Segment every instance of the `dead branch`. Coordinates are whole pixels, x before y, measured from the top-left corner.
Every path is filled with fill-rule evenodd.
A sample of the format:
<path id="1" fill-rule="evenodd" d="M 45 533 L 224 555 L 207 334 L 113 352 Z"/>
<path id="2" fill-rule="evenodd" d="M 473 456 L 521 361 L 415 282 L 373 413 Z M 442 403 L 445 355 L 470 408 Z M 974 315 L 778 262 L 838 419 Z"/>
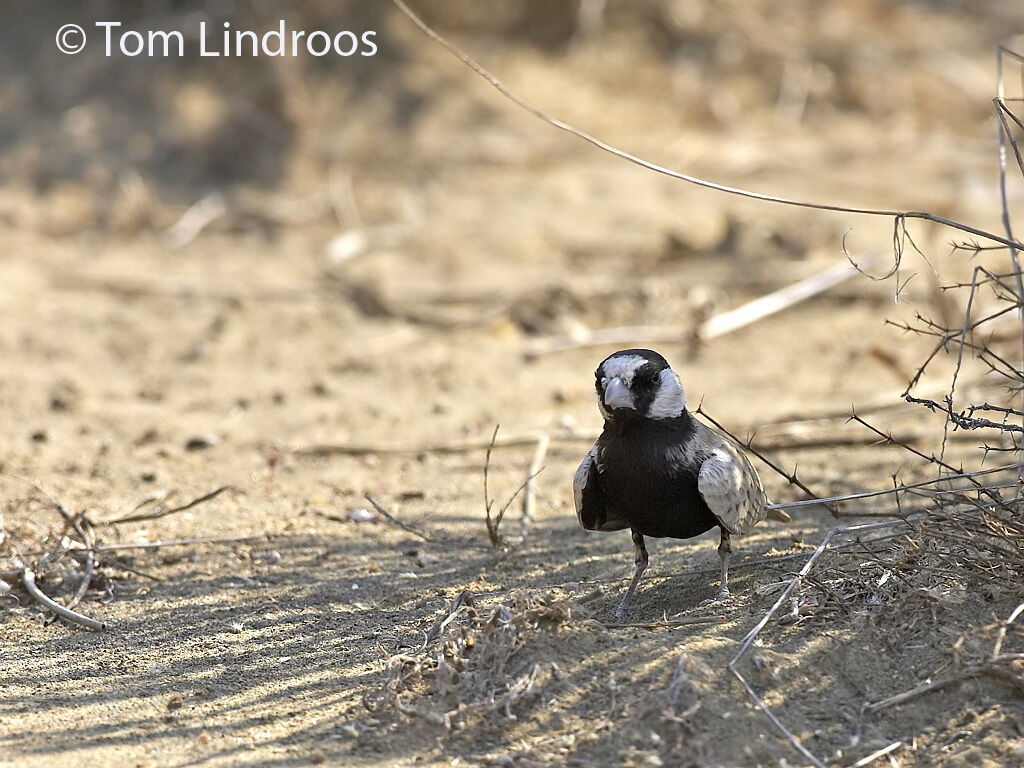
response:
<path id="1" fill-rule="evenodd" d="M 815 296 L 855 276 L 858 272 L 846 259 L 831 267 L 745 304 L 735 309 L 715 316 L 706 321 L 697 332 L 702 342 L 711 340 L 758 321 Z M 865 266 L 874 263 L 875 258 L 867 258 Z"/>
<path id="2" fill-rule="evenodd" d="M 497 547 L 502 543 L 498 530 L 505 510 L 507 506 L 502 509 L 496 520 L 492 519 L 492 512 L 493 500 L 490 496 L 488 485 L 490 462 L 491 456 L 500 426 L 496 425 L 487 449 L 483 471 L 483 487 L 486 529 L 490 540 L 493 547 Z"/>
<path id="3" fill-rule="evenodd" d="M 197 238 L 207 226 L 226 214 L 228 209 L 223 195 L 218 192 L 212 192 L 202 198 L 187 209 L 177 221 L 165 231 L 164 236 L 168 246 L 174 249 L 181 249 Z"/>
<path id="4" fill-rule="evenodd" d="M 877 759 L 885 756 L 904 745 L 904 741 L 896 741 L 862 758 L 851 764 L 848 768 L 864 768 Z"/>
<path id="5" fill-rule="evenodd" d="M 516 436 L 491 439 L 481 439 L 458 442 L 442 443 L 428 443 L 417 445 L 401 446 L 367 443 L 329 443 L 306 446 L 293 449 L 295 455 L 323 457 L 334 455 L 360 456 L 367 455 L 408 455 L 431 454 L 449 455 L 475 452 L 482 450 L 537 445 L 544 433 L 530 433 Z M 547 436 L 551 442 L 578 442 L 593 441 L 597 436 L 597 432 L 580 432 L 567 430 Z"/>
<path id="6" fill-rule="evenodd" d="M 714 615 L 708 616 L 683 617 L 676 619 L 666 619 L 653 622 L 619 623 L 604 623 L 600 625 L 607 629 L 639 628 L 650 629 L 672 628 L 681 626 L 722 623 L 728 619 L 725 615 Z"/>
<path id="7" fill-rule="evenodd" d="M 56 602 L 43 593 L 36 583 L 34 571 L 25 563 L 22 570 L 22 580 L 25 587 L 34 600 L 55 614 L 73 623 L 95 630 L 106 630 L 106 623 L 92 618 L 62 605 Z"/>
<path id="8" fill-rule="evenodd" d="M 483 488 L 485 507 L 485 524 L 492 547 L 498 548 L 506 544 L 500 533 L 500 526 L 507 511 L 518 496 L 532 486 L 535 477 L 541 471 L 542 467 L 530 472 L 524 481 L 507 500 L 497 513 L 492 515 L 494 500 L 490 497 L 488 485 L 491 455 L 500 425 L 496 425 L 490 444 L 487 449 L 483 471 Z M 543 434 L 538 440 L 538 449 L 533 463 L 538 463 L 536 459 L 542 461 L 550 439 Z M 526 523 L 526 504 L 524 500 L 524 518 L 523 537 L 525 537 Z M 532 502 L 530 511 L 532 516 Z"/>
<path id="9" fill-rule="evenodd" d="M 1020 603 L 1014 610 L 1005 621 L 1001 625 L 998 631 L 997 637 L 994 643 L 991 656 L 992 660 L 998 659 L 1001 654 L 1002 645 L 1005 640 L 1007 630 L 1024 611 L 1024 603 Z"/>
<path id="10" fill-rule="evenodd" d="M 805 506 L 813 506 L 826 503 L 838 504 L 844 502 L 907 492 L 937 484 L 949 482 L 958 479 L 966 479 L 982 477 L 1015 469 L 1017 465 L 1003 465 L 986 469 L 945 475 L 941 477 L 901 485 L 880 490 L 866 491 L 822 498 L 814 498 L 781 503 L 773 506 L 783 507 L 787 509 Z M 950 493 L 956 491 L 940 491 L 937 493 Z M 987 485 L 989 489 L 997 486 Z"/>
<path id="11" fill-rule="evenodd" d="M 78 514 L 75 519 L 73 524 L 80 537 L 85 548 L 85 565 L 81 581 L 75 594 L 67 607 L 72 609 L 81 602 L 87 592 L 92 580 L 97 562 L 95 550 L 96 541 L 92 524 L 84 515 Z"/>
<path id="12" fill-rule="evenodd" d="M 215 544 L 245 543 L 264 539 L 265 535 L 250 535 L 246 536 L 210 537 L 197 537 L 149 542 L 103 545 L 94 545 L 93 550 L 97 552 L 109 552 L 133 550 L 156 550 L 169 547 Z"/>
<path id="13" fill-rule="evenodd" d="M 933 455 L 929 456 L 908 444 L 897 439 L 890 433 L 886 433 L 872 425 L 854 413 L 850 418 L 873 432 L 886 441 L 901 447 L 907 451 L 942 469 L 954 474 L 965 477 L 979 492 L 984 494 L 999 506 L 1012 514 L 1014 512 L 995 490 L 981 484 L 967 473 L 946 462 L 940 457 Z"/>
<path id="14" fill-rule="evenodd" d="M 156 519 L 191 509 L 215 498 L 227 490 L 238 490 L 230 485 L 224 485 L 210 492 L 195 498 L 184 504 L 170 508 L 159 507 L 151 513 L 132 514 L 111 520 L 101 521 L 100 525 L 110 525 Z M 145 501 L 136 506 L 137 509 L 149 501 Z"/>
<path id="15" fill-rule="evenodd" d="M 688 657 L 685 652 L 680 654 L 675 670 L 669 684 L 667 695 L 667 703 L 665 708 L 662 712 L 662 719 L 666 721 L 684 724 L 697 712 L 701 705 L 701 700 L 695 701 L 687 710 L 680 714 L 676 714 L 676 708 L 684 686 L 688 687 L 690 691 L 696 693 L 696 688 L 689 679 L 685 668 Z"/>
<path id="16" fill-rule="evenodd" d="M 700 325 L 695 336 L 701 341 L 709 341 L 756 322 L 819 294 L 857 274 L 848 261 L 844 260 L 830 268 L 733 309 L 710 318 Z M 583 331 L 578 333 L 545 337 L 528 341 L 524 348 L 524 356 L 529 359 L 557 352 L 598 346 L 671 343 L 682 343 L 692 340 L 694 333 L 690 330 L 675 326 L 625 326 Z"/>
<path id="17" fill-rule="evenodd" d="M 920 696 L 978 676 L 986 673 L 987 669 L 980 667 L 966 669 L 956 674 L 933 680 L 927 680 L 914 688 L 868 705 L 866 709 L 871 712 L 876 712 L 905 703 Z"/>
<path id="18" fill-rule="evenodd" d="M 369 493 L 365 493 L 364 497 L 374 508 L 378 513 L 391 523 L 411 534 L 425 541 L 432 543 L 437 543 L 435 539 L 428 534 L 411 525 L 395 517 L 374 500 Z"/>
<path id="19" fill-rule="evenodd" d="M 377 512 L 389 522 L 422 540 L 435 544 L 444 545 L 453 545 L 461 548 L 482 549 L 490 549 L 480 545 L 465 541 L 448 538 L 441 538 L 433 536 L 412 525 L 401 520 L 389 512 L 367 493 L 363 496 L 374 508 Z"/>
<path id="20" fill-rule="evenodd" d="M 537 494 L 535 479 L 543 469 L 543 464 L 551 441 L 549 435 L 545 434 L 538 439 L 533 458 L 527 472 L 527 478 L 523 496 L 521 526 L 520 534 L 513 543 L 517 545 L 522 543 L 527 536 L 535 518 L 536 492 Z"/>

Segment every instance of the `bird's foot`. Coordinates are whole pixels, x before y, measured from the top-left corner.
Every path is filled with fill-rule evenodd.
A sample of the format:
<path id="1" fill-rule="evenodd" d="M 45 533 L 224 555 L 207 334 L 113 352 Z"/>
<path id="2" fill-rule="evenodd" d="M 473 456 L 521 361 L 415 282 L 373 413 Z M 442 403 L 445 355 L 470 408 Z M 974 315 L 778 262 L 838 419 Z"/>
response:
<path id="1" fill-rule="evenodd" d="M 628 617 L 629 609 L 630 606 L 628 601 L 623 600 L 619 605 L 615 613 L 615 618 L 621 621 Z"/>
<path id="2" fill-rule="evenodd" d="M 701 602 L 698 607 L 707 607 L 717 605 L 726 602 L 731 598 L 731 594 L 728 588 L 721 588 L 714 598 L 707 599 Z"/>

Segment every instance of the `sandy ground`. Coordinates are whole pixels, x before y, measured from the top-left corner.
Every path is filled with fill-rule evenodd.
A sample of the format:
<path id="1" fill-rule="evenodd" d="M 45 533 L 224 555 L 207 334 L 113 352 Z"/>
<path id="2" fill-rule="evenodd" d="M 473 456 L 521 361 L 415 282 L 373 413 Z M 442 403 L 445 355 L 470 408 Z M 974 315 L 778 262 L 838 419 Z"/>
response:
<path id="1" fill-rule="evenodd" d="M 678 325 L 681 342 L 658 345 L 680 372 L 690 399 L 745 436 L 754 430 L 776 444 L 810 436 L 857 444 L 771 452 L 822 495 L 883 486 L 927 472 L 902 450 L 870 444 L 868 430 L 837 417 L 779 428 L 773 422 L 886 402 L 897 406 L 872 416 L 882 429 L 909 430 L 932 451 L 942 422 L 897 400 L 930 344 L 884 324 L 923 314 L 954 317 L 961 297 L 934 289 L 969 273 L 969 258 L 949 252 L 950 231 L 917 223 L 911 232 L 929 261 L 909 253 L 900 279 L 917 274 L 894 304 L 895 284 L 858 279 L 699 349 L 687 340 L 698 317 L 732 308 L 838 262 L 844 232 L 854 255 L 890 257 L 892 221 L 767 206 L 672 182 L 601 154 L 518 111 L 391 12 L 371 12 L 388 46 L 378 72 L 336 76 L 286 63 L 271 71 L 282 101 L 241 93 L 289 128 L 252 151 L 282 155 L 273 184 L 253 175 L 222 186 L 225 212 L 180 248 L 166 232 L 190 204 L 221 188 L 200 175 L 220 141 L 203 120 L 237 120 L 218 100 L 234 81 L 226 69 L 216 85 L 170 82 L 182 151 L 173 173 L 132 172 L 134 139 L 154 132 L 142 118 L 108 141 L 104 96 L 27 99 L 30 74 L 0 92 L 14 124 L 2 166 L 14 180 L 0 191 L 0 499 L 7 529 L 37 548 L 59 520 L 25 479 L 94 522 L 103 543 L 251 536 L 252 540 L 110 553 L 80 608 L 110 625 L 100 633 L 51 622 L 17 585 L 0 602 L 0 765 L 805 765 L 725 668 L 741 642 L 836 519 L 814 507 L 738 541 L 732 600 L 722 608 L 697 607 L 718 588 L 714 537 L 652 543 L 652 562 L 631 618 L 644 624 L 669 616 L 710 623 L 608 629 L 632 563 L 628 535 L 583 532 L 572 514 L 571 477 L 588 443 L 557 438 L 567 429 L 599 430 L 591 370 L 612 348 L 579 349 L 526 359 L 525 344 L 578 327 Z M 998 230 L 992 45 L 1024 17 L 921 4 L 851 11 L 830 3 L 816 22 L 699 5 L 704 15 L 650 34 L 645 13 L 566 46 L 544 47 L 515 32 L 450 23 L 452 34 L 531 100 L 600 136 L 667 165 L 747 188 L 848 204 L 930 210 Z M 845 609 L 769 624 L 744 672 L 781 719 L 822 760 L 844 765 L 901 739 L 897 765 L 1017 765 L 1024 757 L 1024 708 L 1012 687 L 980 677 L 874 713 L 863 705 L 912 688 L 941 670 L 961 633 L 1007 615 L 1020 598 L 1010 590 L 938 598 L 924 621 L 888 608 L 877 594 L 849 594 Z M 452 729 L 396 710 L 387 696 L 402 654 L 415 658 L 460 593 L 469 592 L 480 617 L 497 605 L 528 610 L 502 669 L 475 668 L 477 691 L 536 672 L 530 691 L 507 708 L 459 714 Z M 448 454 L 414 447 L 486 440 L 498 423 L 503 436 L 555 435 L 537 482 L 536 516 L 523 544 L 499 553 L 489 547 L 483 519 L 483 449 Z M 524 482 L 534 447 L 496 448 L 488 482 L 499 505 Z M 179 505 L 223 485 L 231 489 L 197 507 L 155 520 L 102 526 L 156 493 Z M 422 712 L 446 711 L 442 695 L 409 677 L 399 699 Z M 821 563 L 824 581 L 867 567 L 849 541 Z M 431 541 L 383 521 L 355 522 L 368 494 Z M 68 598 L 80 579 L 64 565 L 40 580 L 46 591 Z M 322 444 L 415 449 L 326 456 L 304 450 Z M 780 475 L 762 470 L 773 498 L 798 498 Z M 80 141 L 97 160 L 61 177 Z M 950 450 L 973 466 L 982 458 L 969 440 Z M 510 537 L 520 533 L 518 499 L 503 524 Z M 852 512 L 891 512 L 884 502 L 864 502 Z M 55 128 L 44 117 L 57 105 L 66 112 Z M 664 716 L 675 680 L 675 720 Z M 943 383 L 945 363 L 921 387 Z M 787 65 L 783 46 L 801 53 Z"/>

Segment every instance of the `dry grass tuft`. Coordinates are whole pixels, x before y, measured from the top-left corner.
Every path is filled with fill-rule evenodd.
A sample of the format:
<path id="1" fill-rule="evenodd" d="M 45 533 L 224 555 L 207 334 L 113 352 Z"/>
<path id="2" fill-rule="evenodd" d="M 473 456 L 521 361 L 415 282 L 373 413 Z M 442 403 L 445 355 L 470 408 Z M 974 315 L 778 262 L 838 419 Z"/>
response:
<path id="1" fill-rule="evenodd" d="M 518 588 L 498 603 L 478 606 L 469 592 L 461 592 L 446 613 L 438 616 L 426 634 L 423 645 L 415 654 L 393 654 L 387 661 L 387 672 L 383 699 L 403 715 L 423 719 L 450 729 L 464 728 L 473 720 L 494 715 L 515 719 L 515 704 L 537 696 L 556 671 L 553 666 L 533 662 L 527 654 L 520 653 L 530 636 L 540 633 L 557 633 L 572 624 L 578 615 L 579 607 L 575 601 L 554 596 L 551 592 L 536 594 Z"/>

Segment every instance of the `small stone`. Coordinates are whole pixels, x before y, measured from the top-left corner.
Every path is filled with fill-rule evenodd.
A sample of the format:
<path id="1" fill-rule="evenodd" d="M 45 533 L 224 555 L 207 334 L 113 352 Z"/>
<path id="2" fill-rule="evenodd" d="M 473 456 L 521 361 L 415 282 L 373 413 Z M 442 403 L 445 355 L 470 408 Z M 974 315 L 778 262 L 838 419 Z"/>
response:
<path id="1" fill-rule="evenodd" d="M 72 381 L 65 379 L 54 384 L 50 391 L 50 410 L 60 412 L 74 410 L 81 397 L 80 391 L 77 385 Z"/>
<path id="2" fill-rule="evenodd" d="M 252 561 L 264 562 L 269 565 L 277 564 L 282 558 L 281 554 L 275 550 L 268 550 L 270 551 L 251 552 L 249 556 Z"/>
<path id="3" fill-rule="evenodd" d="M 380 515 L 377 513 L 364 508 L 351 509 L 348 514 L 349 521 L 356 523 L 377 523 L 380 519 Z"/>
<path id="4" fill-rule="evenodd" d="M 144 431 L 137 437 L 133 441 L 133 447 L 140 447 L 151 444 L 157 440 L 159 436 L 158 432 L 155 428 L 151 427 Z"/>
<path id="5" fill-rule="evenodd" d="M 203 450 L 215 446 L 220 442 L 219 438 L 213 435 L 200 435 L 191 437 L 187 440 L 184 447 L 186 451 L 194 451 Z"/>

